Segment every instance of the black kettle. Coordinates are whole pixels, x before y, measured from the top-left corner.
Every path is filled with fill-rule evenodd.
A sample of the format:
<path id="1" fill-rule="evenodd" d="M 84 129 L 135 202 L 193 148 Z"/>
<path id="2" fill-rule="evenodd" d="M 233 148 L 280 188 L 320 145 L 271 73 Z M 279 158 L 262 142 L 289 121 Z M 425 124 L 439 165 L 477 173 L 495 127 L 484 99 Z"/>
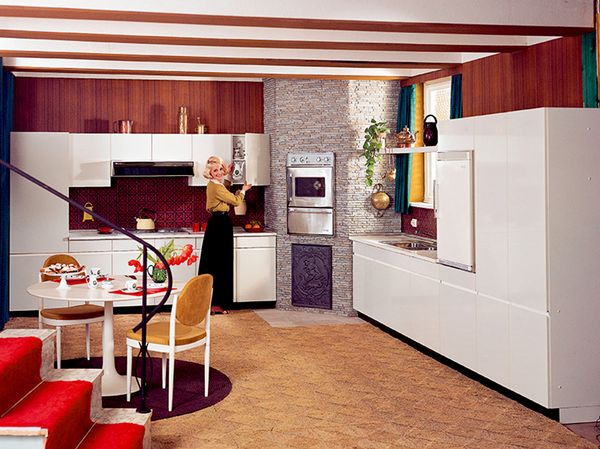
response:
<path id="1" fill-rule="evenodd" d="M 430 114 L 424 118 L 424 122 L 423 141 L 425 146 L 433 146 L 437 145 L 438 141 L 437 119 L 434 115 Z M 426 122 L 430 116 L 433 120 L 433 122 Z"/>

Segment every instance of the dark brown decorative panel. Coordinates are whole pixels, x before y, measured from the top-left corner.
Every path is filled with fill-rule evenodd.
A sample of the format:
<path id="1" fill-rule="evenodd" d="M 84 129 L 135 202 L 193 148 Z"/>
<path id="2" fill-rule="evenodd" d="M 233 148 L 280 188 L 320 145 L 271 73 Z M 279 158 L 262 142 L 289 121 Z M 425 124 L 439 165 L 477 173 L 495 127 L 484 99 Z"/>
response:
<path id="1" fill-rule="evenodd" d="M 189 124 L 188 129 L 190 133 L 196 131 L 196 116 L 206 124 L 208 133 L 228 133 L 263 132 L 263 84 L 258 82 L 194 81 L 95 79 L 26 78 L 18 76 L 15 83 L 15 102 L 14 131 L 25 131 L 89 133 L 111 133 L 113 121 L 127 119 L 134 121 L 133 133 L 177 133 L 177 119 L 178 107 L 183 105 L 188 107 Z"/>
<path id="2" fill-rule="evenodd" d="M 332 247 L 323 245 L 301 244 L 291 244 L 292 266 L 292 296 L 291 301 L 293 306 L 327 309 L 332 309 Z"/>

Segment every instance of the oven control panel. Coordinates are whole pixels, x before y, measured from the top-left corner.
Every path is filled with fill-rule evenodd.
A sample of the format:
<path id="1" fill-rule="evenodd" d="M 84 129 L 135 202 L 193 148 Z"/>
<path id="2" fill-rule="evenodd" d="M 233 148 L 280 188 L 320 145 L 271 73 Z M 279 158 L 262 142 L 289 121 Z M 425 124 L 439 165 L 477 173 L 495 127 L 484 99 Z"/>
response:
<path id="1" fill-rule="evenodd" d="M 287 166 L 291 167 L 296 166 L 310 165 L 323 166 L 334 166 L 334 152 L 324 152 L 322 153 L 289 153 L 287 159 Z"/>

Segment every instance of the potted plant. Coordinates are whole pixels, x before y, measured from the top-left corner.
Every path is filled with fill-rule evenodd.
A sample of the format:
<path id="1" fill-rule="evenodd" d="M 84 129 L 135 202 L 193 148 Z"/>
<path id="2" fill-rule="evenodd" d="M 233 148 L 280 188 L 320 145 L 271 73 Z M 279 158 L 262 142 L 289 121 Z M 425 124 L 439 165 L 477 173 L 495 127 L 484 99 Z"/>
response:
<path id="1" fill-rule="evenodd" d="M 384 145 L 383 136 L 391 130 L 384 121 L 378 121 L 372 118 L 370 124 L 365 130 L 365 140 L 363 144 L 363 152 L 360 156 L 365 158 L 365 184 L 369 187 L 373 185 L 373 176 L 375 164 L 377 163 L 381 156 L 380 151 Z"/>

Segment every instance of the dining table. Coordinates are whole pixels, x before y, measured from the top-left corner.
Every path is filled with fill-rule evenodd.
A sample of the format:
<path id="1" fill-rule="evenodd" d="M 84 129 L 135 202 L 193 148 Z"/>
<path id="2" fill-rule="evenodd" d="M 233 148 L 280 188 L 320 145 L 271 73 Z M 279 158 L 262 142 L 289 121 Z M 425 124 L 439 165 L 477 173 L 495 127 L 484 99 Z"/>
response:
<path id="1" fill-rule="evenodd" d="M 128 276 L 111 276 L 112 282 L 91 289 L 87 282 L 74 282 L 66 288 L 53 281 L 38 282 L 29 286 L 26 290 L 30 295 L 41 298 L 53 300 L 68 301 L 85 303 L 90 302 L 104 305 L 104 315 L 102 341 L 102 396 L 116 396 L 126 394 L 127 381 L 125 376 L 118 373 L 115 366 L 114 315 L 114 303 L 139 299 L 139 304 L 142 304 L 142 293 L 140 288 L 130 291 L 126 289 L 126 282 L 132 279 Z M 147 292 L 147 298 L 162 298 L 166 290 L 166 285 L 162 288 L 149 284 Z M 171 295 L 177 294 L 183 286 L 182 282 L 174 281 Z M 139 388 L 135 381 L 132 386 L 132 392 L 136 392 Z M 154 306 L 149 305 L 148 311 Z"/>

